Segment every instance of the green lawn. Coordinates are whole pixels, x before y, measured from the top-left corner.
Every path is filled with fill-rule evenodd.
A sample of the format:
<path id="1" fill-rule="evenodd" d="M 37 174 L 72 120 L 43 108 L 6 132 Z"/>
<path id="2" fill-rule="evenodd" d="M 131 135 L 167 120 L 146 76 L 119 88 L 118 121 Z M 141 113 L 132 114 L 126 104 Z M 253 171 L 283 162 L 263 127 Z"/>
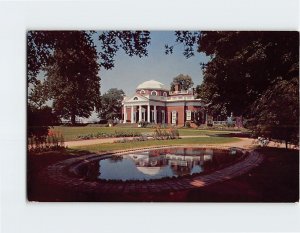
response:
<path id="1" fill-rule="evenodd" d="M 138 132 L 142 133 L 146 132 L 150 132 L 154 130 L 155 129 L 143 128 L 133 128 L 109 127 L 89 126 L 80 126 L 76 127 L 62 126 L 55 126 L 53 130 L 58 131 L 63 134 L 65 141 L 77 140 L 79 135 L 95 134 L 99 132 L 104 133 L 113 133 L 116 131 L 123 131 Z"/>
<path id="2" fill-rule="evenodd" d="M 65 141 L 77 140 L 79 135 L 95 134 L 99 132 L 104 133 L 113 133 L 116 131 L 126 131 L 135 132 L 146 133 L 150 133 L 154 131 L 154 129 L 150 128 L 135 128 L 129 127 L 131 128 L 119 127 L 110 127 L 88 126 L 80 126 L 76 127 L 62 126 L 55 126 L 53 130 L 58 131 L 63 134 Z M 180 136 L 188 136 L 205 135 L 226 134 L 234 131 L 224 131 L 210 130 L 188 129 L 179 129 L 179 132 Z"/>
<path id="3" fill-rule="evenodd" d="M 156 140 L 140 141 L 121 143 L 106 143 L 95 145 L 82 146 L 76 147 L 72 147 L 72 149 L 83 150 L 84 150 L 92 152 L 100 152 L 125 149 L 139 148 L 151 146 L 166 145 L 195 144 L 195 145 L 208 144 L 219 144 L 223 143 L 236 142 L 240 140 L 241 139 L 236 138 L 224 137 L 201 137 L 203 138 L 197 137 L 199 138 L 188 138 L 169 140 Z"/>

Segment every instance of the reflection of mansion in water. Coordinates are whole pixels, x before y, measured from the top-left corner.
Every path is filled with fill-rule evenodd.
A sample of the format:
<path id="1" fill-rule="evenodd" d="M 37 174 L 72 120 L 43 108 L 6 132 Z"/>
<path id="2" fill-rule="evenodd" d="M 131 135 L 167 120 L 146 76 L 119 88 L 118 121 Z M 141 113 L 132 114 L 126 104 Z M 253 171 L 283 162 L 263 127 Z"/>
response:
<path id="1" fill-rule="evenodd" d="M 169 165 L 174 172 L 179 175 L 185 174 L 189 174 L 194 169 L 199 169 L 194 171 L 198 173 L 200 168 L 207 162 L 212 161 L 213 157 L 213 150 L 207 149 L 201 151 L 197 150 L 195 156 L 195 151 L 191 150 L 182 149 L 178 149 L 176 153 L 171 153 L 151 154 L 151 152 L 144 152 L 137 154 L 130 154 L 128 155 L 135 163 L 138 170 L 143 173 L 152 176 L 158 174 L 162 168 Z"/>
<path id="2" fill-rule="evenodd" d="M 171 124 L 183 126 L 186 122 L 190 122 L 192 126 L 195 119 L 204 124 L 206 116 L 204 110 L 204 104 L 201 99 L 197 99 L 193 89 L 189 90 L 182 90 L 179 84 L 175 84 L 175 90 L 171 91 L 163 84 L 154 80 L 149 80 L 137 86 L 136 91 L 133 95 L 125 97 L 122 103 L 123 104 L 122 113 L 122 118 L 124 123 L 137 123 L 143 121 L 151 123 Z"/>

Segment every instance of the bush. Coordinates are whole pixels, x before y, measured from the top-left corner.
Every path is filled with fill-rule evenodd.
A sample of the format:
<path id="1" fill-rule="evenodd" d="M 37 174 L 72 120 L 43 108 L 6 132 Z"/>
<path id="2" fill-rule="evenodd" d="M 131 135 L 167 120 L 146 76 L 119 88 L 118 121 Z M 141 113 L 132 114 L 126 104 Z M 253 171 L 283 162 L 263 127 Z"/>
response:
<path id="1" fill-rule="evenodd" d="M 159 127 L 158 126 L 155 130 L 153 135 L 154 139 L 158 140 L 162 140 L 173 139 L 179 138 L 179 133 L 178 129 L 175 128 L 163 129 Z"/>
<path id="2" fill-rule="evenodd" d="M 109 133 L 99 132 L 95 134 L 80 135 L 76 138 L 86 140 L 88 139 L 99 138 L 104 138 L 121 137 L 138 137 L 142 135 L 140 132 L 130 131 L 116 131 L 113 133 Z"/>
<path id="3" fill-rule="evenodd" d="M 146 128 L 149 123 L 146 121 L 141 121 L 137 124 L 141 127 L 144 128 Z"/>
<path id="4" fill-rule="evenodd" d="M 64 141 L 65 143 L 64 138 L 62 134 L 58 132 L 55 132 L 50 130 L 47 136 L 46 136 L 42 141 L 40 137 L 33 136 L 28 138 L 28 143 L 27 147 L 29 152 L 43 152 L 56 150 L 60 150 L 64 148 L 65 148 Z"/>
<path id="5" fill-rule="evenodd" d="M 186 122 L 185 123 L 185 127 L 190 128 L 191 126 L 190 122 L 188 121 Z"/>

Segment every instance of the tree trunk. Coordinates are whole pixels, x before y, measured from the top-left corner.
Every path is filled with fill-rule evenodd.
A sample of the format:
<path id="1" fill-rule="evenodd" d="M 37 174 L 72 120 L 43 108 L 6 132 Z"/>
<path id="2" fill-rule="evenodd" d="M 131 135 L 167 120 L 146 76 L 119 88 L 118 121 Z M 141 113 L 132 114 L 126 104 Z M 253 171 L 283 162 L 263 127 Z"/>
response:
<path id="1" fill-rule="evenodd" d="M 75 114 L 72 113 L 71 118 L 71 124 L 74 125 L 76 124 L 76 118 Z"/>

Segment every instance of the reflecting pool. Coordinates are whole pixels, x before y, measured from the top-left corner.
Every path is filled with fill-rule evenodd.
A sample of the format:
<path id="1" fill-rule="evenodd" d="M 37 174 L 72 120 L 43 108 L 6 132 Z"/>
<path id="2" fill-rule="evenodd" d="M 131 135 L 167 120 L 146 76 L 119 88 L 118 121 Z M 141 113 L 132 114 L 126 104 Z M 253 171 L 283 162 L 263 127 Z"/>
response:
<path id="1" fill-rule="evenodd" d="M 235 150 L 220 150 L 196 148 L 170 148 L 171 149 L 148 150 L 150 151 L 131 153 L 133 154 L 115 155 L 94 161 L 88 164 L 84 172 L 89 179 L 112 180 L 128 181 L 139 180 L 155 180 L 170 177 L 178 177 L 214 171 L 233 163 L 241 157 L 242 153 Z"/>

